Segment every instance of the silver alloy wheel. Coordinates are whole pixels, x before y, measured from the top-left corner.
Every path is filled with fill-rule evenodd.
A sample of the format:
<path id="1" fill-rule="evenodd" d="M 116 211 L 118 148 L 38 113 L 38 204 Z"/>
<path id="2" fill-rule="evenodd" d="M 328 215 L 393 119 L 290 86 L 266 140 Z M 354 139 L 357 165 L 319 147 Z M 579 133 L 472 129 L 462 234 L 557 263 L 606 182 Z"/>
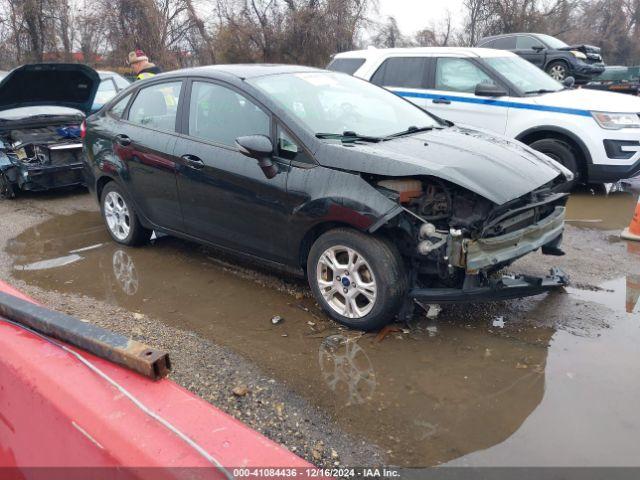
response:
<path id="1" fill-rule="evenodd" d="M 104 212 L 107 225 L 112 234 L 119 240 L 125 240 L 129 234 L 131 226 L 131 220 L 128 207 L 125 201 L 121 195 L 115 191 L 111 191 L 105 196 L 104 203 Z"/>
<path id="2" fill-rule="evenodd" d="M 560 64 L 559 64 L 552 66 L 549 70 L 548 74 L 553 78 L 556 80 L 561 81 L 565 79 L 566 77 L 566 67 Z"/>
<path id="3" fill-rule="evenodd" d="M 335 246 L 325 250 L 318 260 L 316 271 L 316 280 L 321 294 L 330 307 L 338 314 L 348 318 L 361 318 L 367 315 L 374 307 L 377 295 L 377 285 L 372 269 L 364 257 L 354 249 L 344 246 Z"/>

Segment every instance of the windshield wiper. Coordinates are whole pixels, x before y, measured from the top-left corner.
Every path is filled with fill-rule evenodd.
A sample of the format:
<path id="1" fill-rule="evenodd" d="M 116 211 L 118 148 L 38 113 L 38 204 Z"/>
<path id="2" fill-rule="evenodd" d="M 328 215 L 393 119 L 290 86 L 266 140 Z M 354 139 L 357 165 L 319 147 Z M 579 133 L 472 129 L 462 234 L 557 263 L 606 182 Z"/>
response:
<path id="1" fill-rule="evenodd" d="M 383 140 L 387 140 L 398 137 L 406 135 L 438 129 L 439 130 L 445 127 L 430 126 L 418 127 L 414 126 L 410 126 L 405 130 L 397 133 L 391 134 L 383 138 Z"/>
<path id="2" fill-rule="evenodd" d="M 539 90 L 526 91 L 525 94 L 536 94 L 553 93 L 557 92 L 560 90 L 541 89 L 537 89 Z"/>
<path id="3" fill-rule="evenodd" d="M 352 131 L 345 131 L 341 134 L 335 133 L 316 133 L 315 136 L 321 139 L 336 139 L 340 140 L 344 142 L 353 141 L 362 141 L 378 143 L 383 139 L 379 137 L 361 135 L 356 133 Z"/>

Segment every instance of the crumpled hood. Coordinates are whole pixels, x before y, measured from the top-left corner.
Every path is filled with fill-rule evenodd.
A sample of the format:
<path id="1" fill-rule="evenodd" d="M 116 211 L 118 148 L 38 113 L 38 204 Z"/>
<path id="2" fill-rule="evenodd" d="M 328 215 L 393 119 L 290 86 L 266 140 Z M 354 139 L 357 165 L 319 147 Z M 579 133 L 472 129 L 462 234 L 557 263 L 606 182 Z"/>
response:
<path id="1" fill-rule="evenodd" d="M 625 94 L 613 92 L 602 91 L 590 89 L 567 89 L 556 92 L 541 95 L 530 99 L 537 104 L 556 107 L 577 109 L 587 112 L 593 111 L 625 113 L 640 113 L 640 98 Z"/>
<path id="2" fill-rule="evenodd" d="M 580 51 L 586 54 L 592 53 L 595 54 L 601 54 L 601 48 L 592 45 L 584 44 L 578 44 L 576 45 L 571 45 L 566 47 L 558 48 L 557 50 L 569 51 L 574 50 Z"/>
<path id="3" fill-rule="evenodd" d="M 341 144 L 327 143 L 316 155 L 320 164 L 327 167 L 385 176 L 402 176 L 431 175 L 454 183 L 478 194 L 497 204 L 502 204 L 519 197 L 553 180 L 564 170 L 557 163 L 545 156 L 516 141 L 474 129 L 457 126 L 376 143 Z"/>
<path id="4" fill-rule="evenodd" d="M 52 105 L 73 108 L 86 113 L 90 112 L 94 97 L 100 82 L 99 74 L 89 66 L 78 64 L 27 64 L 12 70 L 0 83 L 0 111 L 19 107 Z"/>

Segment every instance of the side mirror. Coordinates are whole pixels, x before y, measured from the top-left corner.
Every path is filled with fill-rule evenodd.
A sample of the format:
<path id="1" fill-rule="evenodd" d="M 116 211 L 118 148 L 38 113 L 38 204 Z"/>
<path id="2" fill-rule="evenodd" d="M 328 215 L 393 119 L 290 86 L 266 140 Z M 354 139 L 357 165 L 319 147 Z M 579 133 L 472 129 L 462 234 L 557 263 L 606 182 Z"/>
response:
<path id="1" fill-rule="evenodd" d="M 546 48 L 540 45 L 536 45 L 538 46 L 533 46 L 532 49 L 533 50 L 537 53 L 541 52 L 542 50 L 546 50 L 544 49 Z"/>
<path id="2" fill-rule="evenodd" d="M 574 86 L 575 82 L 575 78 L 571 76 L 569 76 L 565 78 L 562 83 L 566 88 L 571 88 Z"/>
<path id="3" fill-rule="evenodd" d="M 505 96 L 509 93 L 505 89 L 495 84 L 485 83 L 479 83 L 475 89 L 475 95 L 482 97 L 498 97 Z"/>
<path id="4" fill-rule="evenodd" d="M 236 138 L 235 141 L 239 148 L 239 152 L 246 156 L 257 160 L 266 177 L 270 179 L 274 177 L 278 173 L 278 169 L 273 163 L 271 159 L 273 152 L 273 145 L 269 137 L 262 135 L 250 135 Z"/>

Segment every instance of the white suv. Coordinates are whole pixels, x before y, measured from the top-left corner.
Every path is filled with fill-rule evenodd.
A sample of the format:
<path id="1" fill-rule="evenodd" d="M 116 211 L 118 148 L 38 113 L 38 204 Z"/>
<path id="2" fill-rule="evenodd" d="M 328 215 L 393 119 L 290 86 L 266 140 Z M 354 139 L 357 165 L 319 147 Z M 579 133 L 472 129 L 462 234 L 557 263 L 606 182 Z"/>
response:
<path id="1" fill-rule="evenodd" d="M 567 88 L 525 60 L 510 52 L 499 50 L 476 48 L 435 48 L 371 49 L 337 54 L 329 65 L 329 69 L 352 74 L 388 89 L 446 120 L 489 130 L 521 141 L 557 160 L 575 173 L 581 182 L 611 182 L 633 176 L 640 171 L 640 98 L 619 93 Z"/>

